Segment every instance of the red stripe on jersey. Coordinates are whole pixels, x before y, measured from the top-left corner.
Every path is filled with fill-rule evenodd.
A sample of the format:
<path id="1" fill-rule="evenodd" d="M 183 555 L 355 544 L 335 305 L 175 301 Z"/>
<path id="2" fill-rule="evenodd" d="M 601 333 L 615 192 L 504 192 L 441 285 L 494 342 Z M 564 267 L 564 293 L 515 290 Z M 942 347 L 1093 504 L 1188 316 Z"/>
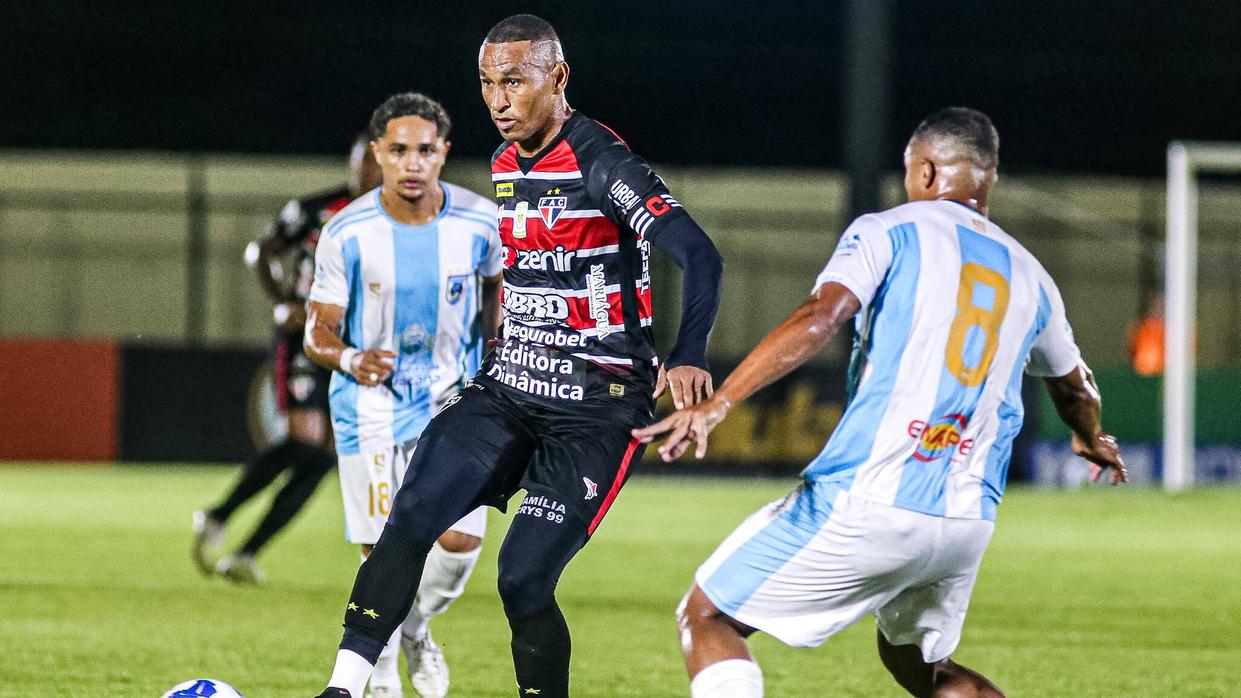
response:
<path id="1" fill-rule="evenodd" d="M 596 319 L 590 315 L 590 301 L 588 297 L 572 297 L 566 299 L 569 307 L 569 316 L 565 322 L 571 327 L 578 330 L 596 328 Z M 624 324 L 622 301 L 619 293 L 608 293 L 607 297 L 609 305 L 608 316 L 608 322 L 612 325 L 620 325 Z"/>
<path id="2" fill-rule="evenodd" d="M 605 124 L 596 120 L 596 123 L 610 133 L 627 148 L 629 148 L 627 141 L 620 136 L 617 132 L 610 127 Z"/>
<path id="3" fill-rule="evenodd" d="M 633 456 L 641 442 L 639 439 L 635 438 L 630 440 L 616 476 L 598 511 L 588 527 L 588 535 L 593 535 L 615 500 L 625 480 Z"/>
<path id="4" fill-rule="evenodd" d="M 638 290 L 637 295 L 638 301 L 639 317 L 643 319 L 652 317 L 652 297 L 649 285 L 645 290 Z"/>
<path id="5" fill-rule="evenodd" d="M 510 218 L 502 218 L 499 222 L 499 231 L 503 244 L 511 248 L 523 250 L 542 249 L 553 249 L 559 244 L 570 250 L 594 248 L 620 243 L 617 226 L 606 218 L 561 219 L 555 222 L 554 228 L 549 230 L 536 211 L 526 217 L 526 236 L 519 239 L 513 236 L 514 220 Z"/>
<path id="6" fill-rule="evenodd" d="M 512 172 L 518 170 L 518 163 L 516 154 L 517 150 L 517 146 L 514 142 L 504 149 L 493 164 L 491 172 L 495 173 L 506 172 Z"/>
<path id="7" fill-rule="evenodd" d="M 579 170 L 579 164 L 575 153 L 567 140 L 563 140 L 549 152 L 540 158 L 531 171 L 536 172 L 550 173 L 573 172 Z"/>

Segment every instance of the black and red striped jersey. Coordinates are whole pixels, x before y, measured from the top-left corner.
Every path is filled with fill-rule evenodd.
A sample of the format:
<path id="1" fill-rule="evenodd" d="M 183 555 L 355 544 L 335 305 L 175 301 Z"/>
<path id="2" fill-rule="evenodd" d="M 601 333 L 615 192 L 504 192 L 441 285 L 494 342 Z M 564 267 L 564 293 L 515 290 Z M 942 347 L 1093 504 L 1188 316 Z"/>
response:
<path id="1" fill-rule="evenodd" d="M 348 187 L 343 185 L 341 187 L 289 201 L 268 229 L 267 236 L 279 238 L 289 250 L 284 267 L 291 274 L 285 278 L 292 299 L 303 303 L 307 300 L 313 280 L 316 248 L 320 232 L 330 218 L 350 203 L 352 197 Z"/>
<path id="2" fill-rule="evenodd" d="M 555 139 L 535 157 L 520 157 L 516 144 L 505 144 L 494 154 L 492 168 L 505 261 L 503 298 L 504 340 L 488 357 L 481 374 L 533 398 L 563 405 L 567 402 L 606 402 L 629 396 L 649 398 L 659 368 L 651 331 L 652 313 L 649 267 L 650 244 L 667 222 L 685 214 L 659 176 L 610 129 L 580 114 L 573 114 Z"/>

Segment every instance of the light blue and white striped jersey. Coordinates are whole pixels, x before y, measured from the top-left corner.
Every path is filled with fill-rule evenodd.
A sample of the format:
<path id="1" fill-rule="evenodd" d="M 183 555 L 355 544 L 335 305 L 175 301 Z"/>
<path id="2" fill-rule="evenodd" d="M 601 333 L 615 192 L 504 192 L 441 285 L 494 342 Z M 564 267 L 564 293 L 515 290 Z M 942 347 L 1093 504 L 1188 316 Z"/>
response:
<path id="1" fill-rule="evenodd" d="M 381 450 L 416 439 L 440 404 L 461 384 L 476 373 L 481 359 L 479 309 L 480 277 L 496 276 L 503 270 L 495 203 L 456 185 L 440 182 L 444 192 L 444 206 L 438 218 L 421 226 L 402 225 L 390 217 L 379 204 L 379 188 L 362 196 L 336 214 L 324 229 L 316 251 L 316 272 L 309 300 L 343 307 L 342 341 L 361 350 L 386 349 L 397 353 L 396 368 L 388 386 L 364 387 L 344 372 L 334 371 L 329 392 L 337 454 L 348 455 Z"/>
<path id="2" fill-rule="evenodd" d="M 857 317 L 858 351 L 850 373 L 858 380 L 849 405 L 822 452 L 807 467 L 803 476 L 836 482 L 862 498 L 932 515 L 993 520 L 1005 486 L 1012 443 L 1023 422 L 1022 371 L 1037 376 L 1063 376 L 1081 361 L 1057 286 L 1033 254 L 993 223 L 964 205 L 948 201 L 922 201 L 859 217 L 849 226 L 814 287 L 833 281 L 849 288 L 863 304 Z"/>

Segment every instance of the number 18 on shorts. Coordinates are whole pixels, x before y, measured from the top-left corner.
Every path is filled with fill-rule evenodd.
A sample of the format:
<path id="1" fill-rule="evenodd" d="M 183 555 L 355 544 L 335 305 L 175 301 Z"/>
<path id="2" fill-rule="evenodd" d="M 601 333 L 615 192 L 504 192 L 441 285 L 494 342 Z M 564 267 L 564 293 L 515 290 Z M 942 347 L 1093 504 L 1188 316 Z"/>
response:
<path id="1" fill-rule="evenodd" d="M 339 457 L 339 474 L 344 504 L 345 520 L 345 537 L 351 543 L 371 545 L 376 543 L 391 511 L 393 500 L 403 478 L 408 461 L 406 449 L 399 446 Z"/>

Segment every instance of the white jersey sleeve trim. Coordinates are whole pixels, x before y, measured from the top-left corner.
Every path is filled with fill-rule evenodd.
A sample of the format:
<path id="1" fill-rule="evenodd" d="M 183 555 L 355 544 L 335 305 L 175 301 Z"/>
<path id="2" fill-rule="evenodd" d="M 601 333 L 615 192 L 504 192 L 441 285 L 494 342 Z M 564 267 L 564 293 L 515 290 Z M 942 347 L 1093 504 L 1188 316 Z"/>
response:
<path id="1" fill-rule="evenodd" d="M 869 214 L 858 218 L 846 229 L 829 261 L 817 278 L 811 292 L 815 294 L 822 285 L 831 282 L 839 283 L 847 288 L 858 298 L 863 308 L 868 307 L 883 281 L 892 262 L 892 246 L 885 226 L 879 217 Z"/>

